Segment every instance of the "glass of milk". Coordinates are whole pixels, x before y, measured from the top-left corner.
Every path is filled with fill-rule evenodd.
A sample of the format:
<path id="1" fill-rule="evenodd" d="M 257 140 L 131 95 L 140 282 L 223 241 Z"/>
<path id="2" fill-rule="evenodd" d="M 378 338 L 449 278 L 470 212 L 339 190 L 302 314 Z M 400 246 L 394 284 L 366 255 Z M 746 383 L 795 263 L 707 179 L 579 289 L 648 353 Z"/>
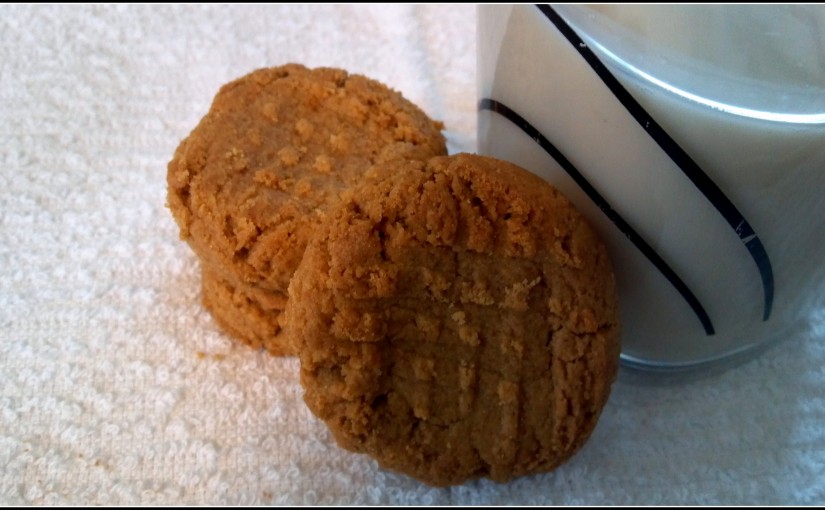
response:
<path id="1" fill-rule="evenodd" d="M 825 300 L 825 5 L 481 5 L 478 12 L 479 152 L 517 163 L 545 178 L 569 197 L 600 232 L 612 256 L 617 275 L 623 325 L 623 360 L 627 365 L 655 369 L 685 369 L 731 359 L 782 338 L 790 338 Z"/>

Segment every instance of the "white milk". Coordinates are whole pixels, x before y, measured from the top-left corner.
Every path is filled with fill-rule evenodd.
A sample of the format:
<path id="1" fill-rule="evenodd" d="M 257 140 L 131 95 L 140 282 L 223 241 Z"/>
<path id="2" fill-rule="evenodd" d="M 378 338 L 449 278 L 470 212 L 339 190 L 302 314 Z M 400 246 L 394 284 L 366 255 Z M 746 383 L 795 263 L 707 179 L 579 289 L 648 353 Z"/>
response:
<path id="1" fill-rule="evenodd" d="M 479 6 L 479 98 L 491 98 L 518 114 L 553 144 L 633 232 L 633 242 L 553 157 L 503 113 L 482 109 L 479 114 L 479 152 L 512 161 L 542 176 L 570 197 L 601 233 L 612 255 L 618 278 L 623 323 L 624 361 L 648 367 L 689 367 L 721 359 L 784 336 L 825 300 L 825 194 L 825 6 L 559 6 L 554 8 L 639 105 L 695 163 L 718 193 L 701 181 L 696 185 L 627 109 L 575 47 L 537 6 Z M 724 202 L 733 206 L 738 215 L 723 217 Z M 659 267 L 640 248 L 641 243 L 657 255 Z M 740 216 L 754 232 L 741 234 Z M 661 270 L 661 263 L 678 282 Z"/>

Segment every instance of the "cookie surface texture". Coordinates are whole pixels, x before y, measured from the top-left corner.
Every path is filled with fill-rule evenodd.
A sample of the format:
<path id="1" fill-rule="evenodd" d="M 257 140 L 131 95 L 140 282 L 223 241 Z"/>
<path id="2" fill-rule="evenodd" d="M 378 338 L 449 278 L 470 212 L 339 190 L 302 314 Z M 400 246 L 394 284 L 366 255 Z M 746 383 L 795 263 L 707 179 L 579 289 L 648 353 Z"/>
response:
<path id="1" fill-rule="evenodd" d="M 242 284 L 224 272 L 202 264 L 202 301 L 204 306 L 212 315 L 221 328 L 239 341 L 256 349 L 265 349 L 272 355 L 281 356 L 294 354 L 287 347 L 281 335 L 283 311 L 287 301 L 287 293 L 263 290 L 252 285 Z"/>
<path id="2" fill-rule="evenodd" d="M 242 287 L 248 284 L 259 290 L 286 293 L 290 278 L 300 261 L 308 239 L 325 210 L 339 199 L 341 191 L 354 185 L 372 164 L 397 157 L 427 157 L 447 153 L 441 126 L 396 92 L 374 80 L 331 68 L 309 69 L 299 64 L 257 70 L 222 87 L 199 125 L 181 142 L 167 168 L 168 205 L 180 228 L 180 237 L 188 242 L 204 264 L 229 271 Z"/>
<path id="3" fill-rule="evenodd" d="M 420 162 L 390 163 L 376 169 L 382 179 L 353 191 L 330 215 L 308 249 L 290 287 L 286 315 L 301 364 L 301 380 L 309 408 L 329 426 L 337 442 L 346 449 L 371 455 L 384 467 L 400 471 L 433 485 L 445 486 L 484 476 L 502 482 L 514 477 L 551 470 L 574 454 L 589 437 L 605 404 L 618 367 L 620 329 L 615 282 L 606 250 L 584 219 L 563 196 L 543 180 L 511 164 L 491 158 L 463 154 Z"/>

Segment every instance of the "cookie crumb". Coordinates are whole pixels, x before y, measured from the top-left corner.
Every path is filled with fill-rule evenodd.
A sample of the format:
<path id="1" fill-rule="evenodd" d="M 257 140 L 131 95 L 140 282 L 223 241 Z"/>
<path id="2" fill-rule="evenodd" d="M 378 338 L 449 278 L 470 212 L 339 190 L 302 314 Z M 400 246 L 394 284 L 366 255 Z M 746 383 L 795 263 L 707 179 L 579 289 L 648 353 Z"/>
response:
<path id="1" fill-rule="evenodd" d="M 487 284 L 483 282 L 465 282 L 460 283 L 460 299 L 462 303 L 472 303 L 482 305 L 491 305 L 495 304 L 495 300 Z"/>
<path id="2" fill-rule="evenodd" d="M 270 102 L 265 104 L 262 108 L 261 113 L 269 122 L 273 123 L 277 123 L 279 120 L 278 112 L 278 108 L 276 104 Z"/>
<path id="3" fill-rule="evenodd" d="M 281 163 L 286 167 L 291 167 L 296 165 L 300 161 L 301 155 L 301 151 L 291 146 L 286 146 L 278 151 L 278 156 Z"/>
<path id="4" fill-rule="evenodd" d="M 312 168 L 317 172 L 323 174 L 328 174 L 332 172 L 333 166 L 333 160 L 328 156 L 324 155 L 320 155 L 316 157 Z"/>
<path id="5" fill-rule="evenodd" d="M 307 197 L 310 193 L 312 189 L 312 185 L 310 181 L 306 179 L 299 179 L 295 185 L 295 194 L 299 197 L 303 198 Z"/>
<path id="6" fill-rule="evenodd" d="M 255 173 L 253 178 L 255 182 L 264 186 L 275 189 L 281 189 L 281 184 L 283 180 L 279 177 L 278 173 L 267 169 L 259 170 Z"/>
<path id="7" fill-rule="evenodd" d="M 542 278 L 538 277 L 533 280 L 528 282 L 526 279 L 521 282 L 514 283 L 514 284 L 506 289 L 504 298 L 500 306 L 521 311 L 527 310 L 528 306 L 528 297 L 531 289 L 540 283 L 541 279 Z"/>
<path id="8" fill-rule="evenodd" d="M 457 311 L 453 313 L 452 312 L 451 318 L 459 325 L 464 325 L 465 323 L 466 316 L 464 312 L 462 311 Z"/>
<path id="9" fill-rule="evenodd" d="M 311 137 L 314 132 L 314 127 L 311 122 L 304 118 L 301 118 L 296 122 L 295 127 L 296 132 L 303 141 L 307 141 Z"/>
<path id="10" fill-rule="evenodd" d="M 240 149 L 234 147 L 225 154 L 225 159 L 229 160 L 230 168 L 235 171 L 240 171 L 246 169 L 248 165 L 248 162 L 245 153 Z"/>
<path id="11" fill-rule="evenodd" d="M 333 151 L 342 154 L 347 153 L 350 149 L 351 144 L 349 138 L 343 133 L 329 135 L 329 144 Z"/>

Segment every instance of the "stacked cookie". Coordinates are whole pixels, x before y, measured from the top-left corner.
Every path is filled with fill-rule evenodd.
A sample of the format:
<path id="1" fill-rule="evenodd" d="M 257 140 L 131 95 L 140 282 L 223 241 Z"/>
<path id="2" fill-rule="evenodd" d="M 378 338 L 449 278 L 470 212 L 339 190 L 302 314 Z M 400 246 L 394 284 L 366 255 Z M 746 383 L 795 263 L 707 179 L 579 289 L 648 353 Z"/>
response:
<path id="1" fill-rule="evenodd" d="M 201 260 L 203 301 L 218 323 L 237 339 L 254 347 L 263 347 L 275 355 L 293 354 L 283 332 L 282 313 L 287 302 L 287 288 L 310 236 L 331 205 L 339 201 L 341 195 L 358 183 L 366 170 L 377 163 L 398 158 L 422 159 L 447 153 L 440 125 L 396 92 L 375 81 L 337 69 L 311 69 L 295 64 L 258 70 L 220 88 L 207 115 L 177 149 L 168 167 L 168 205 L 180 228 L 181 238 L 186 240 Z"/>
<path id="2" fill-rule="evenodd" d="M 584 219 L 558 191 L 535 175 L 501 160 L 466 154 L 446 156 L 439 125 L 393 91 L 370 80 L 333 70 L 288 66 L 256 72 L 222 88 L 205 119 L 179 147 L 169 167 L 169 205 L 186 238 L 202 261 L 204 302 L 220 323 L 241 341 L 276 352 L 299 355 L 306 405 L 327 424 L 341 447 L 373 456 L 382 466 L 409 474 L 432 485 L 449 485 L 484 476 L 499 481 L 553 469 L 580 449 L 596 425 L 618 367 L 619 329 L 615 283 L 606 250 Z"/>

